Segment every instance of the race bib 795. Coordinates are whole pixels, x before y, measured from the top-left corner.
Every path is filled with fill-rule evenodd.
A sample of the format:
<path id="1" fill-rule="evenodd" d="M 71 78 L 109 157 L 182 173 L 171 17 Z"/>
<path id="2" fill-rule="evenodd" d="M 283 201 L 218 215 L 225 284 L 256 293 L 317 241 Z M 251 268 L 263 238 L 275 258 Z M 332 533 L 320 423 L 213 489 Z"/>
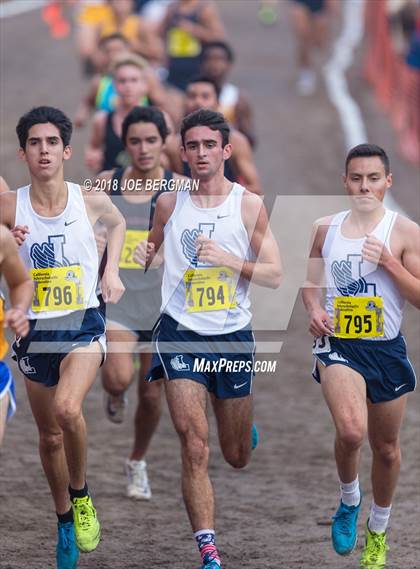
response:
<path id="1" fill-rule="evenodd" d="M 384 335 L 383 298 L 378 296 L 370 297 L 358 297 L 344 296 L 334 298 L 334 336 L 342 338 L 379 337 Z"/>

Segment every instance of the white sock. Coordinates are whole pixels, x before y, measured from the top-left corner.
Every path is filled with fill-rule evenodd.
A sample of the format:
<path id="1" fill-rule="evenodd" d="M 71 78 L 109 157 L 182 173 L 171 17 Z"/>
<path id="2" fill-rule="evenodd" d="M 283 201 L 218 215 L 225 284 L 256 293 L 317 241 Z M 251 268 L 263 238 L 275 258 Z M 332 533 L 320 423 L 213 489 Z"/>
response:
<path id="1" fill-rule="evenodd" d="M 341 499 L 344 504 L 348 506 L 358 506 L 360 502 L 361 497 L 360 492 L 358 475 L 355 480 L 349 483 L 344 483 L 340 481 Z"/>
<path id="2" fill-rule="evenodd" d="M 391 511 L 392 505 L 388 507 L 381 507 L 377 505 L 372 501 L 371 511 L 370 512 L 368 524 L 369 530 L 376 533 L 382 533 L 386 531 Z"/>

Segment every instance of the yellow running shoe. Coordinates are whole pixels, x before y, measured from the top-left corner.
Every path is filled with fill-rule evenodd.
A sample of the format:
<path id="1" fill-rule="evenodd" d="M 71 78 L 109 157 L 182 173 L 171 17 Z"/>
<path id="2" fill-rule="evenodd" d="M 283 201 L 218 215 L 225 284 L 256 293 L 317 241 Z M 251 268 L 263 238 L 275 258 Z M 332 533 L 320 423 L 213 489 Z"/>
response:
<path id="1" fill-rule="evenodd" d="M 90 552 L 96 549 L 100 540 L 100 524 L 97 518 L 97 514 L 89 495 L 81 498 L 76 497 L 72 499 L 72 505 L 74 520 L 74 529 L 76 545 L 81 552 Z"/>
<path id="2" fill-rule="evenodd" d="M 363 569 L 381 569 L 385 567 L 386 563 L 386 554 L 389 548 L 386 542 L 386 532 L 381 533 L 371 532 L 367 525 L 365 537 L 365 544 L 360 561 L 360 567 Z"/>

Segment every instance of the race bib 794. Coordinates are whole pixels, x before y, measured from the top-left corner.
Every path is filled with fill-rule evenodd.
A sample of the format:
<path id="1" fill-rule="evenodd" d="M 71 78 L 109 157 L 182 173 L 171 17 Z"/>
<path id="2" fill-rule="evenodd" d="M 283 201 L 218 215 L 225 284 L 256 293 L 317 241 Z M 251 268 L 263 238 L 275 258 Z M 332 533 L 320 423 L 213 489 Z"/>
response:
<path id="1" fill-rule="evenodd" d="M 230 309 L 237 306 L 235 295 L 236 280 L 233 271 L 226 267 L 213 267 L 209 268 L 188 269 L 184 274 L 184 281 L 186 293 L 186 306 L 187 312 L 203 312 Z"/>

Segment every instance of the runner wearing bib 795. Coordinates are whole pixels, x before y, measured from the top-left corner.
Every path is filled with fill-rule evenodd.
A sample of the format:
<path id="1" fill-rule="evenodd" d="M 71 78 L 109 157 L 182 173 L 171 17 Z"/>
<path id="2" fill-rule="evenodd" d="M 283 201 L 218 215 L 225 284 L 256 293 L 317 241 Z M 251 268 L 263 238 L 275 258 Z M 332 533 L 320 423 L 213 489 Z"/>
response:
<path id="1" fill-rule="evenodd" d="M 420 308 L 420 271 L 419 228 L 414 222 L 384 207 L 383 199 L 392 182 L 388 157 L 381 147 L 370 144 L 361 144 L 350 151 L 347 157 L 344 184 L 351 201 L 351 209 L 316 221 L 308 275 L 303 295 L 304 302 L 310 317 L 310 331 L 315 337 L 313 349 L 314 359 L 313 375 L 321 384 L 323 394 L 332 415 L 336 430 L 335 454 L 338 474 L 340 479 L 341 499 L 332 527 L 333 547 L 338 554 L 347 555 L 353 551 L 357 542 L 357 519 L 361 502 L 358 473 L 361 446 L 367 434 L 373 454 L 372 473 L 373 500 L 366 530 L 366 540 L 360 563 L 365 569 L 379 569 L 386 565 L 386 530 L 400 467 L 399 433 L 406 405 L 407 393 L 415 388 L 415 374 L 407 356 L 405 340 L 400 333 L 404 300 Z M 323 274 L 325 274 L 326 298 L 324 308 L 321 292 Z"/>

